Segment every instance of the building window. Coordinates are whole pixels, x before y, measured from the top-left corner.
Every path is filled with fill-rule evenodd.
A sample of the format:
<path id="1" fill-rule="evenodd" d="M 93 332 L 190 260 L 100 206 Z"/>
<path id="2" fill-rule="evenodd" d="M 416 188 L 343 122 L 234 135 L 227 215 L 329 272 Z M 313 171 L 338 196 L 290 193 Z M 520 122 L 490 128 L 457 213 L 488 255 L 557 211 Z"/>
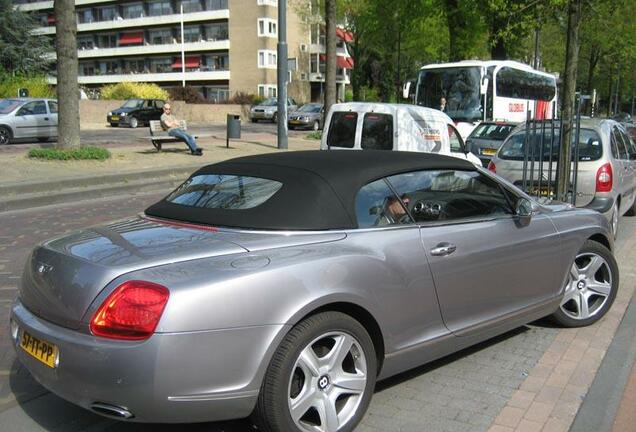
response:
<path id="1" fill-rule="evenodd" d="M 226 40 L 228 39 L 228 23 L 218 23 L 216 24 L 210 24 L 204 25 L 204 34 L 205 39 L 209 41 Z"/>
<path id="2" fill-rule="evenodd" d="M 83 50 L 91 49 L 95 48 L 95 45 L 93 36 L 81 36 L 77 38 L 77 43 L 78 49 Z"/>
<path id="3" fill-rule="evenodd" d="M 98 47 L 101 48 L 112 48 L 117 47 L 117 43 L 118 39 L 116 34 L 99 34 L 98 37 Z"/>
<path id="4" fill-rule="evenodd" d="M 204 0 L 205 6 L 205 10 L 207 11 L 220 10 L 228 9 L 228 0 Z"/>
<path id="5" fill-rule="evenodd" d="M 156 30 L 149 30 L 149 42 L 153 45 L 157 45 L 168 44 L 172 43 L 173 37 L 171 29 L 158 29 Z"/>
<path id="6" fill-rule="evenodd" d="M 224 71 L 229 69 L 229 56 L 226 54 L 213 54 L 211 55 L 204 55 L 202 62 L 202 71 Z"/>
<path id="7" fill-rule="evenodd" d="M 277 97 L 277 87 L 276 85 L 264 84 L 259 84 L 258 87 L 258 93 L 259 97 L 267 98 L 272 97 Z"/>
<path id="8" fill-rule="evenodd" d="M 198 12 L 202 10 L 202 6 L 200 0 L 182 0 L 180 4 L 183 6 L 183 12 L 186 13 Z"/>
<path id="9" fill-rule="evenodd" d="M 202 38 L 201 37 L 201 30 L 199 26 L 193 26 L 189 27 L 185 27 L 184 30 L 184 41 L 187 42 L 200 42 Z"/>
<path id="10" fill-rule="evenodd" d="M 79 65 L 79 75 L 82 76 L 91 76 L 95 75 L 95 63 L 93 62 L 80 62 Z"/>
<path id="11" fill-rule="evenodd" d="M 140 18 L 144 16 L 144 11 L 142 3 L 136 3 L 132 4 L 122 6 L 123 18 L 126 19 L 131 19 Z"/>
<path id="12" fill-rule="evenodd" d="M 276 51 L 272 50 L 258 50 L 258 67 L 261 68 L 276 69 L 277 65 L 277 56 Z"/>
<path id="13" fill-rule="evenodd" d="M 155 16 L 170 15 L 174 13 L 171 2 L 167 0 L 158 0 L 160 1 L 155 1 L 148 3 L 148 12 L 149 16 Z"/>
<path id="14" fill-rule="evenodd" d="M 108 6 L 110 7 L 103 7 L 98 9 L 98 14 L 100 22 L 101 21 L 108 21 L 112 20 L 121 19 L 117 11 L 117 8 L 112 6 Z"/>
<path id="15" fill-rule="evenodd" d="M 275 38 L 278 36 L 277 31 L 277 21 L 273 19 L 264 18 L 260 18 L 258 21 L 258 37 L 271 37 Z"/>
<path id="16" fill-rule="evenodd" d="M 82 24 L 85 23 L 91 23 L 95 21 L 95 17 L 92 9 L 82 9 L 84 10 L 79 10 L 77 13 L 78 23 Z"/>
<path id="17" fill-rule="evenodd" d="M 150 71 L 154 73 L 161 73 L 172 72 L 172 66 L 173 62 L 171 58 L 153 58 L 150 62 Z"/>
<path id="18" fill-rule="evenodd" d="M 149 71 L 146 65 L 145 60 L 141 59 L 135 59 L 131 60 L 126 60 L 125 62 L 124 73 L 130 74 L 145 73 Z"/>
<path id="19" fill-rule="evenodd" d="M 257 0 L 257 5 L 262 6 L 270 6 L 277 7 L 278 5 L 278 0 Z"/>
<path id="20" fill-rule="evenodd" d="M 99 73 L 103 75 L 111 75 L 120 74 L 121 70 L 120 66 L 118 61 L 114 60 L 99 61 Z"/>

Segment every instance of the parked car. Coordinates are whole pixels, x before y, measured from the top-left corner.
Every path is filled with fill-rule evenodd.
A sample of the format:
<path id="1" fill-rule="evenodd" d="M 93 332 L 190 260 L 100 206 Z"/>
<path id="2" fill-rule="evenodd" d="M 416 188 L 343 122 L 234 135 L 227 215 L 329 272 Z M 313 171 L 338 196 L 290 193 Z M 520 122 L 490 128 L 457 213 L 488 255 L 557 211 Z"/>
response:
<path id="1" fill-rule="evenodd" d="M 470 134 L 466 140 L 466 146 L 469 151 L 480 159 L 482 165 L 486 167 L 493 156 L 501 146 L 505 140 L 518 123 L 499 121 L 489 121 L 480 123 Z"/>
<path id="2" fill-rule="evenodd" d="M 372 151 L 290 152 L 243 157 L 210 165 L 198 170 L 175 191 L 134 218 L 76 232 L 37 246 L 28 258 L 16 301 L 11 308 L 11 335 L 19 362 L 46 388 L 73 403 L 111 418 L 141 422 L 201 422 L 245 417 L 253 413 L 260 429 L 275 432 L 350 432 L 362 418 L 370 402 L 376 382 L 548 315 L 561 325 L 572 328 L 597 322 L 609 309 L 618 291 L 619 277 L 609 223 L 597 212 L 563 205 L 542 207 L 514 186 L 466 160 L 435 154 Z"/>
<path id="3" fill-rule="evenodd" d="M 108 113 L 107 116 L 107 121 L 112 127 L 127 126 L 135 128 L 141 125 L 148 125 L 151 120 L 159 120 L 163 112 L 163 108 L 165 101 L 158 99 L 129 99 L 119 108 Z"/>
<path id="4" fill-rule="evenodd" d="M 613 234 L 616 235 L 620 216 L 626 214 L 631 216 L 636 214 L 636 149 L 622 125 L 612 120 L 582 119 L 579 143 L 579 154 L 577 183 L 576 206 L 593 209 L 605 215 L 611 224 Z M 526 142 L 525 123 L 515 129 L 492 159 L 489 168 L 497 174 L 519 186 L 523 183 L 523 164 Z M 559 152 L 559 123 L 556 122 L 554 143 L 550 153 L 550 146 L 553 141 L 550 127 L 546 127 L 544 138 L 541 140 L 541 133 L 530 134 L 528 140 L 534 146 L 529 148 L 529 155 L 534 151 L 534 174 L 538 173 L 540 168 L 539 161 L 543 141 L 543 171 L 542 191 L 538 191 L 540 195 L 549 196 L 555 192 L 548 189 L 547 179 L 551 178 L 553 187 L 556 176 L 556 169 L 549 170 L 549 160 L 557 161 Z M 537 130 L 542 128 L 537 124 Z"/>
<path id="5" fill-rule="evenodd" d="M 25 98 L 12 98 L 10 99 L 0 99 L 0 145 L 10 143 L 13 139 L 34 138 L 42 142 L 48 141 L 51 137 L 57 137 L 58 133 L 58 112 L 57 101 L 53 99 Z"/>
<path id="6" fill-rule="evenodd" d="M 250 110 L 250 118 L 251 122 L 257 122 L 260 120 L 268 120 L 276 123 L 278 120 L 278 98 L 268 98 L 259 104 L 254 106 Z M 287 106 L 288 112 L 292 112 L 296 110 L 298 106 L 294 99 L 288 97 L 287 102 Z"/>
<path id="7" fill-rule="evenodd" d="M 322 129 L 324 118 L 324 108 L 322 104 L 318 103 L 309 103 L 302 105 L 299 109 L 288 114 L 288 126 L 290 129 L 303 128 L 308 128 L 316 131 Z"/>
<path id="8" fill-rule="evenodd" d="M 467 151 L 464 142 L 449 116 L 438 110 L 412 105 L 377 103 L 354 103 L 334 104 L 327 116 L 321 142 L 321 149 L 390 150 L 423 152 L 444 154 L 468 160 L 481 166 L 479 158 Z"/>

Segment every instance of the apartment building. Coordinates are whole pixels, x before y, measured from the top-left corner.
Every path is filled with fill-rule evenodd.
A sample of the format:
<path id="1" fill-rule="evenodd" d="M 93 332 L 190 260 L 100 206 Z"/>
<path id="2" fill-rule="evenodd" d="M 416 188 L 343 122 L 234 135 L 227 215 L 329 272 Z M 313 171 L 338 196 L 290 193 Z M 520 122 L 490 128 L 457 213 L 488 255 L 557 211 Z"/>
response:
<path id="1" fill-rule="evenodd" d="M 156 83 L 165 88 L 186 85 L 195 87 L 204 98 L 213 101 L 223 101 L 240 92 L 268 97 L 277 95 L 278 0 L 76 0 L 78 35 L 79 84 L 90 89 L 124 81 Z M 287 15 L 288 63 L 290 67 L 288 89 L 290 96 L 300 101 L 320 100 L 324 79 L 324 26 L 309 23 L 307 11 L 311 11 L 310 0 L 288 0 Z M 22 10 L 32 12 L 42 25 L 37 32 L 45 37 L 55 38 L 55 17 L 53 13 L 53 1 L 15 0 L 14 4 Z M 349 70 L 353 65 L 345 45 L 352 36 L 339 29 L 338 67 L 339 97 L 344 99 L 344 86 L 349 83 Z"/>

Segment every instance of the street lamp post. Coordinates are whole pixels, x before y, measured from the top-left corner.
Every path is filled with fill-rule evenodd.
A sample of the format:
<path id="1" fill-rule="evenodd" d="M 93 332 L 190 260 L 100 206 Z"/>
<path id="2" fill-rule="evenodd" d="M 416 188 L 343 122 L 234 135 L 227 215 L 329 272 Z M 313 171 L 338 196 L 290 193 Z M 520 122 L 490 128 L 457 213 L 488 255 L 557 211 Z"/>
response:
<path id="1" fill-rule="evenodd" d="M 278 0 L 278 37 L 279 39 L 277 47 L 277 85 L 278 107 L 277 111 L 278 123 L 278 149 L 288 149 L 287 101 L 288 50 L 286 38 L 286 0 Z"/>
<path id="2" fill-rule="evenodd" d="M 185 49 L 184 42 L 185 44 L 184 37 L 184 19 L 183 4 L 181 4 L 180 9 L 180 19 L 181 41 L 181 57 L 182 87 L 185 87 L 186 78 L 185 77 Z"/>

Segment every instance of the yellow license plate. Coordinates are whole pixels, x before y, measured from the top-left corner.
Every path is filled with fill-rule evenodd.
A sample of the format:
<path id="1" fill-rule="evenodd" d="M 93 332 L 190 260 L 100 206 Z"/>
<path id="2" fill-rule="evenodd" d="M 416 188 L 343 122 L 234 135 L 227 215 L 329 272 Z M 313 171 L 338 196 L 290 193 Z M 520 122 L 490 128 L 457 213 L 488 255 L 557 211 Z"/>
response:
<path id="1" fill-rule="evenodd" d="M 495 149 L 483 148 L 485 149 L 481 149 L 481 153 L 484 155 L 492 156 L 496 154 L 497 152 L 497 150 Z"/>
<path id="2" fill-rule="evenodd" d="M 49 367 L 54 368 L 57 366 L 57 362 L 59 351 L 57 347 L 53 344 L 35 337 L 31 335 L 27 332 L 23 330 L 21 338 L 20 345 L 22 349 L 35 358 Z"/>
<path id="3" fill-rule="evenodd" d="M 119 119 L 119 116 L 112 116 L 111 119 L 111 121 L 119 121 L 120 117 Z"/>
<path id="4" fill-rule="evenodd" d="M 302 123 L 301 122 L 296 120 L 292 120 L 291 122 L 290 120 L 290 124 L 298 125 Z"/>

